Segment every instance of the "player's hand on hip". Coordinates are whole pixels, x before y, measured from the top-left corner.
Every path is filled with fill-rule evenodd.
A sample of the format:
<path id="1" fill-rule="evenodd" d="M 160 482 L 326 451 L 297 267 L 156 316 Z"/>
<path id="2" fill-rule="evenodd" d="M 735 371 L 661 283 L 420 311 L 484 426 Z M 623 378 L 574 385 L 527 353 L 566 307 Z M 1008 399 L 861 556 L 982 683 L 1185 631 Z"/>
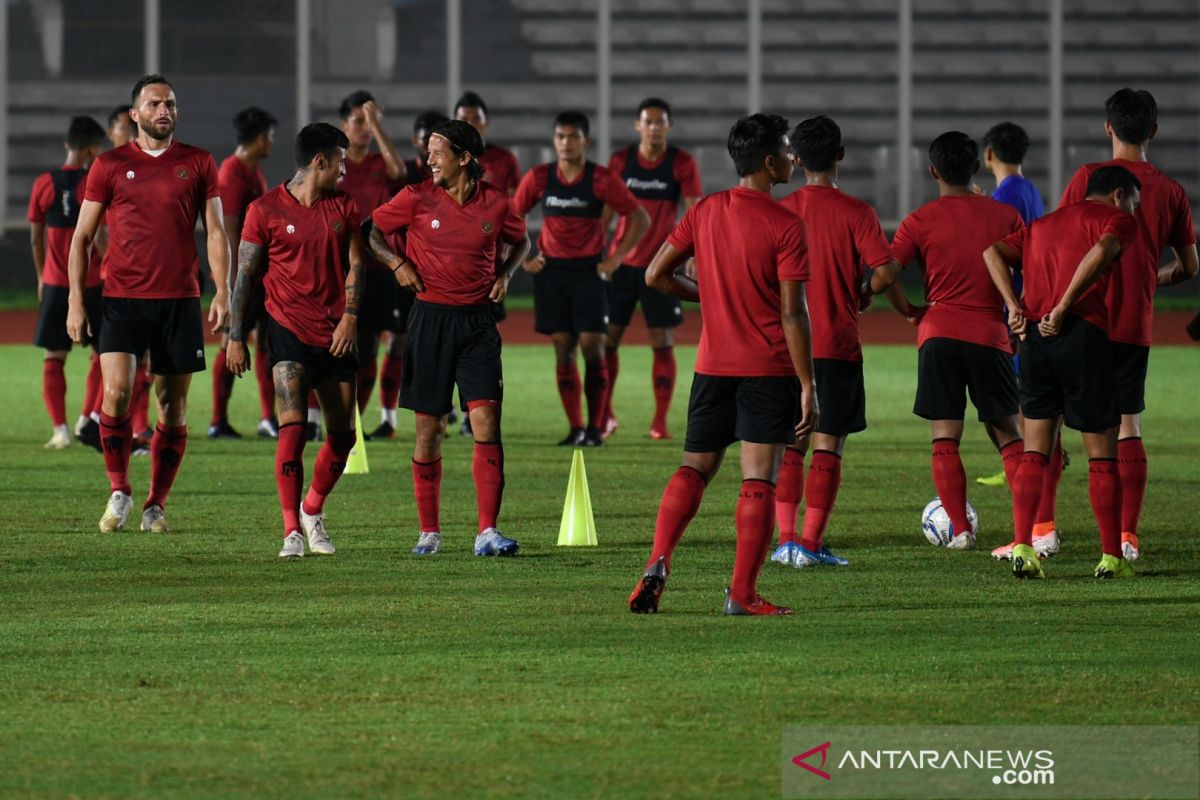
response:
<path id="1" fill-rule="evenodd" d="M 72 341 L 78 344 L 82 344 L 92 336 L 91 326 L 84 307 L 81 302 L 70 300 L 68 304 L 68 311 L 66 325 L 68 335 Z"/>
<path id="2" fill-rule="evenodd" d="M 225 360 L 227 369 L 237 377 L 241 377 L 246 371 L 250 369 L 250 356 L 244 342 L 230 339 L 227 343 L 225 348 L 226 352 Z"/>
<path id="3" fill-rule="evenodd" d="M 597 272 L 601 279 L 606 281 L 610 281 L 613 275 L 621 265 L 620 259 L 614 256 L 603 260 L 597 265 Z"/>
<path id="4" fill-rule="evenodd" d="M 523 268 L 531 274 L 536 274 L 540 272 L 545 268 L 546 260 L 544 256 L 540 254 L 532 258 L 528 259 L 523 262 Z"/>
<path id="5" fill-rule="evenodd" d="M 801 417 L 795 428 L 795 434 L 798 439 L 807 436 L 812 433 L 819 419 L 819 411 L 818 402 L 814 391 L 811 387 L 806 390 L 802 386 L 800 403 Z"/>
<path id="6" fill-rule="evenodd" d="M 1060 333 L 1064 312 L 1057 307 L 1042 318 L 1038 325 L 1040 334 L 1044 337 L 1051 337 Z"/>
<path id="7" fill-rule="evenodd" d="M 501 275 L 496 280 L 489 294 L 489 299 L 494 303 L 500 303 L 505 299 L 509 283 L 509 279 L 507 275 Z"/>
<path id="8" fill-rule="evenodd" d="M 404 263 L 393 271 L 394 276 L 401 287 L 417 293 L 425 292 L 424 285 L 419 276 L 410 263 Z"/>
<path id="9" fill-rule="evenodd" d="M 357 318 L 350 315 L 343 315 L 332 336 L 330 352 L 334 357 L 340 358 L 350 354 L 355 347 L 357 331 Z"/>
<path id="10" fill-rule="evenodd" d="M 213 323 L 211 332 L 215 334 L 226 329 L 229 321 L 229 309 L 227 292 L 223 291 L 218 291 L 214 296 L 209 308 L 208 320 Z"/>

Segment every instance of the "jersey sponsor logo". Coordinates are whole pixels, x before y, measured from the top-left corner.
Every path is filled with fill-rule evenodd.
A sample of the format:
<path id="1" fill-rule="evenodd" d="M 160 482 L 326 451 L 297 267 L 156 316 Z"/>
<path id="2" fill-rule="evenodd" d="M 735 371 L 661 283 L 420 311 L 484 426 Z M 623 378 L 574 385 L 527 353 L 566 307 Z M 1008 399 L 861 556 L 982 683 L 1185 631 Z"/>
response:
<path id="1" fill-rule="evenodd" d="M 343 222 L 339 220 L 335 220 L 332 224 L 333 231 L 339 234 L 343 232 L 344 228 Z"/>
<path id="2" fill-rule="evenodd" d="M 293 224 L 289 224 L 286 226 L 286 230 L 288 234 L 294 234 L 296 229 L 294 225 Z"/>
<path id="3" fill-rule="evenodd" d="M 626 183 L 628 188 L 635 191 L 665 191 L 670 188 L 669 184 L 664 181 L 656 179 L 649 179 L 647 180 L 634 177 L 628 177 Z"/>
<path id="4" fill-rule="evenodd" d="M 484 220 L 481 224 L 481 229 L 484 234 L 489 234 L 493 230 L 493 226 L 492 222 L 488 220 Z"/>
<path id="5" fill-rule="evenodd" d="M 135 172 L 132 170 L 128 170 L 125 175 L 128 180 L 132 180 L 135 176 Z"/>
<path id="6" fill-rule="evenodd" d="M 184 167 L 180 167 L 176 172 L 176 177 L 182 180 L 186 180 L 190 174 L 188 170 Z"/>
<path id="7" fill-rule="evenodd" d="M 439 229 L 441 224 L 439 219 L 433 219 L 431 222 L 431 227 L 435 230 Z"/>
<path id="8" fill-rule="evenodd" d="M 589 203 L 586 199 L 578 197 L 559 197 L 552 195 L 548 195 L 544 197 L 544 203 L 547 207 L 569 209 L 588 209 Z"/>

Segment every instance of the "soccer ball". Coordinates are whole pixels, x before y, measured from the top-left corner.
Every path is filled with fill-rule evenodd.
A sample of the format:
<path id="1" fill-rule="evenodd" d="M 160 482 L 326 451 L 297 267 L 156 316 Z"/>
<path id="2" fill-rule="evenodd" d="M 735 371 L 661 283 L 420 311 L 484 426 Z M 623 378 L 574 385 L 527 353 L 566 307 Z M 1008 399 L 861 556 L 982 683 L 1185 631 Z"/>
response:
<path id="1" fill-rule="evenodd" d="M 946 546 L 952 539 L 954 534 L 951 521 L 941 502 L 940 498 L 936 497 L 927 504 L 922 514 L 921 522 L 924 535 L 932 545 L 940 547 Z M 975 533 L 979 530 L 978 516 L 976 510 L 969 501 L 966 507 L 968 519 Z"/>

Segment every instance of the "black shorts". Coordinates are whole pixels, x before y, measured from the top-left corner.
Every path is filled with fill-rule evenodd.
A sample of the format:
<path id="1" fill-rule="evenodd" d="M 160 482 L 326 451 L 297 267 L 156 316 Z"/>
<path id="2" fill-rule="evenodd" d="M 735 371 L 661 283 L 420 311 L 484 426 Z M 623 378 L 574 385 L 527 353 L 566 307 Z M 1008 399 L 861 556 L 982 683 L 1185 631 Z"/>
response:
<path id="1" fill-rule="evenodd" d="M 646 268 L 622 265 L 613 273 L 611 281 L 607 284 L 611 323 L 623 327 L 630 324 L 636 304 L 640 301 L 647 328 L 669 328 L 677 326 L 683 322 L 682 307 L 679 299 L 645 285 Z"/>
<path id="2" fill-rule="evenodd" d="M 360 338 L 366 335 L 375 336 L 384 331 L 402 333 L 406 330 L 408 312 L 412 305 L 413 293 L 399 286 L 393 274 L 386 269 L 364 269 L 364 290 L 358 320 L 358 334 Z"/>
<path id="3" fill-rule="evenodd" d="M 1145 409 L 1145 388 L 1150 347 L 1112 342 L 1115 360 L 1119 410 L 1122 415 L 1141 414 Z"/>
<path id="4" fill-rule="evenodd" d="M 785 376 L 736 377 L 715 376 L 695 373 L 689 401 L 684 451 L 694 453 L 709 453 L 722 451 L 735 441 L 768 444 L 790 444 L 795 442 L 795 426 L 799 419 L 800 386 L 797 378 Z"/>
<path id="5" fill-rule="evenodd" d="M 1017 388 L 1010 353 L 988 346 L 947 338 L 931 338 L 920 348 L 918 362 L 918 385 L 914 407 L 914 414 L 929 420 L 964 420 L 967 394 L 977 410 L 979 421 L 992 422 L 1017 414 L 1019 407 Z"/>
<path id="6" fill-rule="evenodd" d="M 99 352 L 129 353 L 139 359 L 148 349 L 150 356 L 150 372 L 157 375 L 189 374 L 205 370 L 204 339 L 204 323 L 199 298 L 159 299 L 141 299 L 105 297 L 103 303 L 103 322 L 101 327 Z"/>
<path id="7" fill-rule="evenodd" d="M 814 359 L 814 382 L 820 413 L 815 432 L 832 436 L 843 437 L 866 429 L 865 404 L 865 390 L 863 374 L 863 363 L 836 359 Z"/>
<path id="8" fill-rule="evenodd" d="M 271 367 L 282 362 L 293 362 L 302 366 L 305 373 L 305 380 L 310 387 L 316 387 L 329 380 L 344 383 L 355 383 L 358 367 L 358 359 L 353 353 L 340 357 L 333 357 L 328 348 L 306 344 L 292 332 L 273 318 L 268 317 L 267 325 L 269 358 Z"/>
<path id="9" fill-rule="evenodd" d="M 410 316 L 401 385 L 400 405 L 416 412 L 438 416 L 453 410 L 452 395 L 456 384 L 463 404 L 479 400 L 500 402 L 503 397 L 503 376 L 501 356 L 501 341 L 491 304 L 475 306 L 454 306 L 428 303 L 417 300 Z"/>
<path id="10" fill-rule="evenodd" d="M 1079 317 L 1068 314 L 1058 335 L 1042 339 L 1035 325 L 1027 326 L 1027 337 L 1021 345 L 1021 370 L 1020 391 L 1022 411 L 1028 419 L 1046 420 L 1063 416 L 1065 426 L 1085 432 L 1102 432 L 1120 424 L 1118 386 L 1112 345 L 1103 330 Z"/>
<path id="11" fill-rule="evenodd" d="M 69 288 L 44 284 L 34 341 L 35 345 L 50 351 L 69 351 L 73 344 L 67 332 L 67 321 Z M 92 337 L 84 343 L 96 346 L 102 325 L 102 285 L 84 289 L 84 301 L 85 311 L 92 330 Z"/>
<path id="12" fill-rule="evenodd" d="M 606 284 L 599 276 L 596 270 L 598 260 L 585 259 L 565 265 L 550 260 L 542 271 L 534 275 L 535 331 L 546 335 L 563 332 L 582 333 L 607 333 L 608 317 L 608 296 Z"/>

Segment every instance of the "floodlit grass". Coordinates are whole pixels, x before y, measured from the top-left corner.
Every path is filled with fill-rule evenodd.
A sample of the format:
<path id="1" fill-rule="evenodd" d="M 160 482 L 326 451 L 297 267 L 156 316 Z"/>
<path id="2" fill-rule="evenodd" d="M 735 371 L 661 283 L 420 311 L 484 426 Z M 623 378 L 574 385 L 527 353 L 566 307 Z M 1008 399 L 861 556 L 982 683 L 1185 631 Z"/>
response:
<path id="1" fill-rule="evenodd" d="M 168 509 L 173 534 L 96 532 L 108 489 L 100 457 L 92 450 L 44 451 L 50 428 L 40 402 L 40 353 L 32 347 L 0 347 L 0 473 L 7 524 L 0 556 L 0 796 L 7 797 L 739 797 L 779 796 L 781 729 L 789 724 L 1197 724 L 1200 719 L 1199 545 L 1195 528 L 1200 428 L 1193 411 L 1200 350 L 1162 347 L 1152 357 L 1145 431 L 1152 475 L 1136 581 L 1100 583 L 1090 578 L 1099 547 L 1087 501 L 1086 466 L 1077 434 L 1065 440 L 1075 458 L 1059 493 L 1064 552 L 1046 564 L 1048 581 L 1016 582 L 986 552 L 1009 539 L 1008 491 L 971 486 L 981 518 L 980 553 L 932 549 L 919 532 L 919 512 L 932 495 L 926 425 L 910 414 L 917 355 L 910 347 L 871 347 L 867 354 L 870 429 L 847 446 L 842 490 L 828 539 L 853 566 L 796 571 L 768 563 L 760 586 L 768 598 L 797 608 L 792 618 L 733 619 L 719 613 L 732 561 L 736 447 L 678 552 L 660 616 L 631 616 L 624 603 L 646 557 L 659 495 L 679 459 L 688 385 L 682 380 L 671 419 L 676 440 L 652 443 L 648 349 L 626 347 L 616 401 L 622 427 L 605 450 L 585 453 L 601 546 L 588 549 L 555 548 L 571 453 L 552 445 L 565 431 L 548 347 L 507 347 L 505 531 L 523 543 L 520 558 L 480 560 L 469 553 L 475 531 L 469 441 L 455 435 L 445 443 L 443 492 L 445 553 L 424 560 L 407 554 L 418 533 L 410 479 L 411 418 L 402 415 L 400 441 L 369 444 L 370 475 L 344 477 L 326 508 L 338 555 L 287 563 L 275 558 L 281 536 L 270 441 L 207 441 L 210 377 L 199 375 L 192 393 L 192 441 Z M 962 450 L 971 477 L 996 472 L 1000 463 L 979 425 L 971 425 Z M 255 383 L 247 378 L 236 387 L 232 424 L 250 434 L 256 421 Z M 68 364 L 72 421 L 81 395 L 84 360 L 78 352 Z M 136 458 L 132 477 L 139 500 L 147 489 L 149 464 Z M 682 376 L 695 351 L 680 349 Z"/>

